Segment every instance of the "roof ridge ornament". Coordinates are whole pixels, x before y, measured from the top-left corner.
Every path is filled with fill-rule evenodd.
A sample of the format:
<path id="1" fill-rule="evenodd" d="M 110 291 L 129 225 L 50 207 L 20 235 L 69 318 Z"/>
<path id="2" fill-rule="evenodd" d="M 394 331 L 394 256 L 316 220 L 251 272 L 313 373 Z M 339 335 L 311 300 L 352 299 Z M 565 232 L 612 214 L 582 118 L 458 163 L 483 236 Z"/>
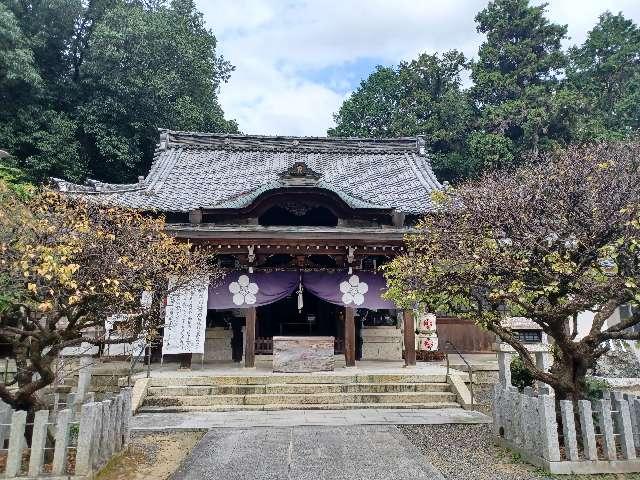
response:
<path id="1" fill-rule="evenodd" d="M 285 185 L 300 186 L 316 186 L 322 175 L 312 169 L 303 161 L 296 161 L 287 169 L 279 174 L 280 179 Z"/>

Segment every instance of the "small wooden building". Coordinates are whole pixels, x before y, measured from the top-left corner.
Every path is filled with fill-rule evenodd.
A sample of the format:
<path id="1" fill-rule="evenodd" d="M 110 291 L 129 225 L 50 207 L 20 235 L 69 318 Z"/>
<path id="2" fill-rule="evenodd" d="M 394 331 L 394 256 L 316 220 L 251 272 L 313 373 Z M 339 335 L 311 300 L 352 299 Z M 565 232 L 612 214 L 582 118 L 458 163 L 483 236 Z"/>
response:
<path id="1" fill-rule="evenodd" d="M 401 312 L 381 297 L 386 287 L 378 268 L 404 251 L 403 238 L 420 216 L 431 210 L 431 193 L 441 187 L 433 172 L 421 137 L 384 139 L 291 137 L 197 133 L 162 130 L 149 175 L 132 184 L 108 184 L 90 180 L 84 186 L 56 180 L 59 190 L 145 211 L 165 213 L 168 230 L 177 237 L 214 246 L 220 266 L 228 272 L 222 283 L 209 288 L 205 352 L 206 360 L 244 359 L 246 366 L 252 366 L 256 355 L 271 354 L 273 336 L 333 336 L 337 353 L 344 353 L 347 365 L 353 365 L 356 358 L 401 359 L 404 344 L 412 345 L 405 361 L 414 362 L 414 327 L 410 312 Z"/>

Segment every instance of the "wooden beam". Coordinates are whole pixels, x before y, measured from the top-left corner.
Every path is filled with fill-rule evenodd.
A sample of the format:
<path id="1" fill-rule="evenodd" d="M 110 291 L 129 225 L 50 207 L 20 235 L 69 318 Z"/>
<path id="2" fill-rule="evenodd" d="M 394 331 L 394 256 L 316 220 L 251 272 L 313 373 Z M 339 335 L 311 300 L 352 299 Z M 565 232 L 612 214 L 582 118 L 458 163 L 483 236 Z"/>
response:
<path id="1" fill-rule="evenodd" d="M 415 324 L 412 310 L 403 310 L 404 330 L 405 361 L 405 366 L 412 366 L 416 365 L 415 335 Z"/>
<path id="2" fill-rule="evenodd" d="M 245 367 L 251 368 L 255 366 L 255 339 L 256 317 L 256 311 L 255 307 L 247 308 L 245 332 L 245 348 L 244 352 L 245 356 Z"/>
<path id="3" fill-rule="evenodd" d="M 347 367 L 351 367 L 355 366 L 355 309 L 351 307 L 345 307 L 345 324 L 344 329 L 345 351 L 345 362 Z"/>

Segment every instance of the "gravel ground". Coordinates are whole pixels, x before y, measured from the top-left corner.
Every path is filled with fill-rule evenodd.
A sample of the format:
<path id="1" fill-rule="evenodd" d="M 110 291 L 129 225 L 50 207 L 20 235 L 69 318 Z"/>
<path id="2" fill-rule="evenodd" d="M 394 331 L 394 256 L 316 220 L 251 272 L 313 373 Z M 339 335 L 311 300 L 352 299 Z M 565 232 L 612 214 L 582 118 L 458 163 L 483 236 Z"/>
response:
<path id="1" fill-rule="evenodd" d="M 548 479 L 533 467 L 519 461 L 511 456 L 509 452 L 494 445 L 491 429 L 491 425 L 426 425 L 402 426 L 398 427 L 409 439 L 443 475 L 446 480 L 540 480 Z"/>
<path id="2" fill-rule="evenodd" d="M 440 471 L 446 480 L 609 480 L 640 480 L 640 474 L 614 475 L 549 475 L 537 468 L 523 462 L 509 451 L 495 445 L 490 425 L 458 425 L 424 425 L 398 426 L 399 430 L 424 454 L 429 462 Z"/>
<path id="3" fill-rule="evenodd" d="M 201 432 L 175 432 L 177 433 L 136 435 L 132 439 L 127 449 L 121 454 L 115 457 L 99 472 L 96 480 L 163 480 L 168 479 L 203 435 Z"/>
<path id="4" fill-rule="evenodd" d="M 475 384 L 473 387 L 475 409 L 490 416 L 492 415 L 492 403 L 494 391 L 494 384 Z"/>

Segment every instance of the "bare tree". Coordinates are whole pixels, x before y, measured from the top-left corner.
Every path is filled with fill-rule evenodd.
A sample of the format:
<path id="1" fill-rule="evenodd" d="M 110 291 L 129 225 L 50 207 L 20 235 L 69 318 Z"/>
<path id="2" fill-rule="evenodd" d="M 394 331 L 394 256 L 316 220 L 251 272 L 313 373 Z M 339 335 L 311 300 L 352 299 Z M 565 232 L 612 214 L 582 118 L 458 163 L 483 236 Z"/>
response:
<path id="1" fill-rule="evenodd" d="M 476 181 L 436 194 L 437 211 L 421 220 L 415 233 L 407 237 L 410 254 L 397 258 L 387 269 L 391 297 L 404 306 L 420 302 L 432 311 L 446 311 L 474 319 L 516 350 L 535 378 L 552 386 L 559 398 L 579 399 L 586 397 L 585 375 L 608 349 L 608 339 L 640 339 L 629 328 L 640 322 L 640 311 L 614 326 L 606 326 L 605 321 L 623 304 L 639 305 L 640 295 L 640 142 L 575 147 L 540 158 L 516 170 L 489 173 Z M 526 348 L 505 325 L 504 318 L 509 315 L 528 317 L 553 339 L 554 362 L 549 372 L 538 370 Z M 586 311 L 596 312 L 592 326 L 585 338 L 577 339 L 577 314 Z"/>

